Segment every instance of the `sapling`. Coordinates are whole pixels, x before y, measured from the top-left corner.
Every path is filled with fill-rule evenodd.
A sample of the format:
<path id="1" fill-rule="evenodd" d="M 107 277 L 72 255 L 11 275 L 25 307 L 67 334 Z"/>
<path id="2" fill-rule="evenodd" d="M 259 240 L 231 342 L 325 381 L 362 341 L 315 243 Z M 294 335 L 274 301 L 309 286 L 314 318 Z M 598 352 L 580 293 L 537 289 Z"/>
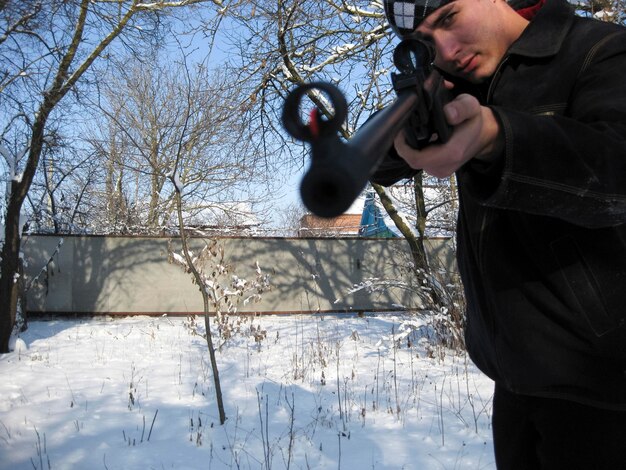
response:
<path id="1" fill-rule="evenodd" d="M 256 280 L 250 283 L 233 275 L 229 286 L 223 282 L 224 277 L 230 273 L 232 268 L 224 263 L 224 252 L 223 247 L 218 245 L 217 240 L 206 241 L 200 255 L 194 258 L 189 248 L 188 241 L 188 235 L 184 225 L 182 210 L 182 203 L 183 185 L 177 169 L 180 155 L 177 155 L 174 171 L 169 175 L 175 189 L 178 220 L 183 257 L 176 253 L 170 247 L 168 251 L 170 261 L 177 263 L 193 275 L 194 281 L 198 286 L 202 296 L 206 335 L 206 339 L 212 366 L 220 424 L 224 424 L 226 419 L 214 345 L 213 344 L 209 315 L 211 305 L 220 324 L 225 307 L 227 313 L 235 312 L 239 302 L 259 301 L 262 293 L 270 288 L 269 277 L 262 272 L 260 266 L 256 263 Z M 205 272 L 202 265 L 209 261 L 209 269 Z"/>

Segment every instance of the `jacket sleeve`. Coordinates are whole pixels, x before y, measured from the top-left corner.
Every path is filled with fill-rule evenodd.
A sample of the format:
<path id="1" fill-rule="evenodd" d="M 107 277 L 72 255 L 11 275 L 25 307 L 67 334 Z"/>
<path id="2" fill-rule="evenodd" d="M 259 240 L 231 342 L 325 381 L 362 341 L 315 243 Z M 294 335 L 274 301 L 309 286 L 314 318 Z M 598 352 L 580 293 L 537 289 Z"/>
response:
<path id="1" fill-rule="evenodd" d="M 501 125 L 505 139 L 505 152 L 502 161 L 496 163 L 500 168 L 496 177 L 484 185 L 476 184 L 495 171 L 487 171 L 476 162 L 470 162 L 463 170 L 472 182 L 473 196 L 484 205 L 559 218 L 576 225 L 592 228 L 615 226 L 626 223 L 626 32 L 613 35 L 593 49 L 577 78 L 565 112 L 561 115 L 538 115 L 497 106 L 492 107 Z"/>

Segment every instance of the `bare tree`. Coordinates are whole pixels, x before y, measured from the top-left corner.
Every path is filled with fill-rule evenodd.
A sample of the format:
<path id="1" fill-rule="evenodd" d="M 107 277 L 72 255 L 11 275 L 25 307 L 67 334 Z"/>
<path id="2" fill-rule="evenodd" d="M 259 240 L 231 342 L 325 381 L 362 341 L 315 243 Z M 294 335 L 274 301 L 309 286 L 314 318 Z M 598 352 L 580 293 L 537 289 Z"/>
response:
<path id="1" fill-rule="evenodd" d="M 301 225 L 301 219 L 306 215 L 306 210 L 303 205 L 298 202 L 292 202 L 284 208 L 279 216 L 279 225 L 282 231 L 280 235 L 288 237 L 294 237 L 298 236 Z"/>
<path id="2" fill-rule="evenodd" d="M 250 151 L 240 115 L 241 93 L 229 71 L 212 71 L 202 64 L 187 65 L 183 56 L 180 61 L 173 61 L 171 54 L 166 57 L 155 56 L 153 61 L 118 68 L 105 87 L 104 97 L 98 109 L 103 116 L 101 133 L 95 132 L 91 144 L 104 161 L 107 186 L 101 191 L 102 220 L 132 221 L 135 226 L 117 227 L 128 231 L 156 232 L 175 224 L 174 191 L 166 182 L 173 169 L 177 153 L 180 177 L 186 188 L 186 220 L 212 219 L 216 223 L 225 215 L 236 222 L 242 204 L 251 205 L 256 201 L 253 192 L 249 187 L 257 176 L 262 179 L 254 152 Z"/>
<path id="3" fill-rule="evenodd" d="M 100 120 L 95 126 L 99 128 L 92 132 L 100 138 L 91 138 L 87 140 L 104 171 L 103 186 L 91 188 L 90 198 L 97 219 L 88 223 L 96 232 L 109 231 L 113 233 L 125 233 L 128 227 L 140 225 L 136 212 L 125 187 L 125 182 L 128 173 L 125 161 L 127 153 L 128 141 L 125 137 L 123 132 L 116 123 L 119 111 L 114 111 L 113 119 Z M 106 230 L 101 229 L 106 226 Z"/>
<path id="4" fill-rule="evenodd" d="M 427 175 L 419 175 L 414 178 L 388 188 L 386 192 L 391 198 L 398 210 L 406 217 L 407 221 L 417 232 L 420 238 L 431 236 L 452 236 L 456 229 L 457 197 L 454 177 L 444 179 L 440 179 Z"/>
<path id="5" fill-rule="evenodd" d="M 45 146 L 42 151 L 40 163 L 40 170 L 33 180 L 25 201 L 26 207 L 22 212 L 28 215 L 27 224 L 29 232 L 43 233 L 50 232 L 58 234 L 63 233 L 71 234 L 77 230 L 81 231 L 89 212 L 89 188 L 101 177 L 102 171 L 93 154 L 78 151 L 72 146 Z"/>
<path id="6" fill-rule="evenodd" d="M 580 0 L 574 3 L 579 12 L 584 15 L 593 17 L 602 21 L 606 21 L 626 25 L 626 0 Z"/>
<path id="7" fill-rule="evenodd" d="M 0 24 L 3 32 L 0 38 L 0 59 L 3 64 L 3 70 L 0 75 L 0 145 L 8 172 L 6 204 L 4 217 L 5 233 L 0 265 L 0 353 L 8 352 L 8 342 L 15 319 L 18 295 L 17 282 L 20 241 L 20 213 L 38 169 L 41 157 L 46 147 L 51 146 L 49 128 L 54 119 L 62 117 L 54 114 L 70 92 L 80 92 L 80 87 L 96 80 L 89 72 L 95 63 L 116 39 L 124 48 L 139 51 L 142 45 L 158 36 L 160 28 L 165 22 L 163 12 L 206 4 L 223 5 L 219 0 L 180 0 L 160 1 L 120 0 L 115 2 L 92 0 L 35 0 L 27 2 L 5 2 L 0 12 Z"/>
<path id="8" fill-rule="evenodd" d="M 184 160 L 189 158 L 190 148 L 188 135 L 203 134 L 197 131 L 198 98 L 195 87 L 189 86 L 186 90 L 186 94 L 176 97 L 182 104 L 177 120 L 179 136 L 167 150 L 170 157 L 168 178 L 174 189 L 174 202 L 182 249 L 182 256 L 174 252 L 171 246 L 168 251 L 171 259 L 193 275 L 194 282 L 198 286 L 202 296 L 206 339 L 212 367 L 220 423 L 224 425 L 226 418 L 215 348 L 213 343 L 210 320 L 211 306 L 219 323 L 224 312 L 232 312 L 247 291 L 253 290 L 252 296 L 259 299 L 262 292 L 269 288 L 269 278 L 261 272 L 257 264 L 257 278 L 255 282 L 240 281 L 236 276 L 228 280 L 230 286 L 224 286 L 224 279 L 232 274 L 232 268 L 225 263 L 223 247 L 219 246 L 216 240 L 206 242 L 199 254 L 193 255 L 189 246 L 189 234 L 185 226 L 183 214 L 184 197 L 187 192 L 181 173 Z M 188 65 L 184 63 L 182 81 L 190 85 L 194 82 Z M 201 116 L 206 118 L 207 109 L 202 109 Z M 194 137 L 203 140 L 201 136 Z"/>
<path id="9" fill-rule="evenodd" d="M 252 1 L 230 6 L 229 14 L 239 25 L 230 41 L 239 48 L 238 61 L 232 65 L 239 67 L 246 82 L 256 84 L 250 91 L 249 119 L 265 137 L 272 135 L 274 141 L 285 142 L 283 149 L 294 149 L 284 138 L 284 131 L 277 125 L 285 96 L 293 86 L 315 80 L 324 80 L 338 85 L 348 97 L 349 117 L 342 133 L 347 139 L 373 113 L 391 102 L 396 97 L 390 82 L 390 73 L 393 69 L 391 57 L 396 41 L 390 32 L 383 13 L 382 2 L 325 0 L 318 2 L 305 2 L 293 0 Z M 400 213 L 383 187 L 372 185 L 393 222 L 408 242 L 416 268 L 416 275 L 426 282 L 428 266 L 424 248 L 424 231 L 411 225 Z M 332 116 L 333 111 L 322 93 L 310 93 L 311 105 L 318 107 L 326 118 Z M 421 172 L 415 179 L 416 207 L 425 209 Z M 306 162 L 287 153 L 290 162 L 303 166 Z M 437 303 L 436 292 L 433 288 L 433 300 Z"/>

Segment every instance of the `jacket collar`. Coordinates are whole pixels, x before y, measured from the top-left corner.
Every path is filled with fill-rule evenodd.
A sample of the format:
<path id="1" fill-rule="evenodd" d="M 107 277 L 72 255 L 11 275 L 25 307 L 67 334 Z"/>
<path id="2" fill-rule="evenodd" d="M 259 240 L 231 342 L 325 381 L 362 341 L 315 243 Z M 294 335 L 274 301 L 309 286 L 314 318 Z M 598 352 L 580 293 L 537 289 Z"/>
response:
<path id="1" fill-rule="evenodd" d="M 565 0 L 546 0 L 545 4 L 538 12 L 515 43 L 510 47 L 508 55 L 519 55 L 529 57 L 548 57 L 554 55 L 559 51 L 566 36 L 573 22 L 574 16 L 573 7 Z"/>

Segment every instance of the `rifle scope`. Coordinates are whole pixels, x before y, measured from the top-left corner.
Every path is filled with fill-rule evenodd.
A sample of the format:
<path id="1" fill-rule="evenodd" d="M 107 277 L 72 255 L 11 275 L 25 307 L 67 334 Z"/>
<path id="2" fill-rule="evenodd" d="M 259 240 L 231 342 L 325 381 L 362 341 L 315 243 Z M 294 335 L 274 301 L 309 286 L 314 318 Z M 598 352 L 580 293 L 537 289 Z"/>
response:
<path id="1" fill-rule="evenodd" d="M 424 88 L 433 73 L 434 47 L 422 39 L 405 39 L 394 50 L 394 63 L 400 74 L 391 74 L 397 95 L 396 100 L 374 115 L 347 140 L 340 137 L 341 129 L 346 119 L 348 108 L 344 95 L 332 84 L 325 82 L 314 82 L 298 86 L 287 95 L 282 114 L 282 122 L 289 134 L 296 139 L 310 144 L 312 152 L 311 165 L 301 181 L 300 190 L 302 201 L 311 212 L 320 217 L 331 218 L 342 214 L 348 209 L 363 190 L 369 179 L 391 148 L 394 138 L 413 115 L 423 124 L 433 120 L 431 111 L 433 100 L 429 89 Z M 315 103 L 330 102 L 327 108 L 335 111 L 324 117 L 319 105 L 311 114 L 311 122 L 303 123 L 301 119 L 301 102 L 306 93 Z M 437 116 L 435 125 L 439 126 L 443 115 Z M 447 140 L 447 135 L 440 135 L 441 142 Z"/>

